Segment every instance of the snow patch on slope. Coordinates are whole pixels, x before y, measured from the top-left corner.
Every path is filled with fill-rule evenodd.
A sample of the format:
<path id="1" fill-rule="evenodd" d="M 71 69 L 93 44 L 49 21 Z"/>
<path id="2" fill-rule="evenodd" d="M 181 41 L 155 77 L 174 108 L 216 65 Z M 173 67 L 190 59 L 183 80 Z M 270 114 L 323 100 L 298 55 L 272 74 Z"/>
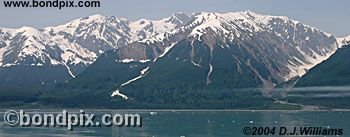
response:
<path id="1" fill-rule="evenodd" d="M 111 97 L 119 96 L 126 100 L 129 98 L 125 95 L 119 92 L 121 91 L 117 90 L 115 91 L 111 94 Z"/>
<path id="2" fill-rule="evenodd" d="M 172 45 L 171 43 L 171 46 L 165 48 L 164 51 L 158 58 L 160 58 L 166 55 L 176 44 L 177 43 L 173 43 Z"/>
<path id="3" fill-rule="evenodd" d="M 150 61 L 149 59 L 142 60 L 138 60 L 126 58 L 127 59 L 119 60 L 115 60 L 116 62 L 123 63 L 137 62 L 143 63 L 146 63 Z"/>
<path id="4" fill-rule="evenodd" d="M 207 79 L 206 77 L 207 81 L 206 83 L 207 85 L 211 83 L 210 76 L 213 70 L 213 67 L 210 63 L 209 65 L 209 71 L 207 75 Z"/>
<path id="5" fill-rule="evenodd" d="M 289 60 L 289 62 L 287 65 L 290 71 L 289 75 L 285 76 L 284 79 L 287 80 L 288 80 L 294 77 L 298 76 L 300 77 L 304 75 L 307 71 L 315 66 L 320 63 L 327 59 L 337 51 L 335 50 L 334 50 L 325 54 L 326 55 L 321 55 L 312 50 L 312 55 L 310 56 L 298 48 L 298 51 L 306 58 L 306 62 L 300 61 L 302 60 L 296 57 L 293 57 L 293 59 L 297 61 L 298 64 L 294 63 L 292 62 L 294 61 Z M 332 46 L 336 47 L 338 44 L 336 43 Z"/>
<path id="6" fill-rule="evenodd" d="M 146 75 L 146 74 L 149 69 L 149 67 L 146 68 L 140 71 L 140 75 L 134 78 L 129 80 L 126 82 L 122 84 L 121 84 L 119 88 L 127 85 L 141 78 Z M 127 99 L 129 98 L 125 95 L 120 93 L 119 89 L 118 89 L 112 93 L 111 96 L 111 97 L 118 96 L 119 96 L 125 99 Z"/>
<path id="7" fill-rule="evenodd" d="M 134 78 L 129 80 L 126 82 L 122 84 L 121 84 L 120 88 L 121 87 L 125 86 L 141 78 L 145 75 L 149 68 L 149 67 L 146 68 L 140 71 L 140 75 Z"/>
<path id="8" fill-rule="evenodd" d="M 7 45 L 9 45 L 5 42 L 6 45 L 5 46 L 1 48 L 0 49 L 0 66 L 4 65 L 3 64 L 3 55 L 7 50 L 8 46 Z"/>

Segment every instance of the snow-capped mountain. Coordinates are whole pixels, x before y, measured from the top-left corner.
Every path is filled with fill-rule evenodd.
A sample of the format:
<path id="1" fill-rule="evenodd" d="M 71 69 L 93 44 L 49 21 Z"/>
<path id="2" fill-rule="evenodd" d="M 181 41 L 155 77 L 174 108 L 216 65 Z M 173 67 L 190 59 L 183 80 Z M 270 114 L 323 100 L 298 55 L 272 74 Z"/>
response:
<path id="1" fill-rule="evenodd" d="M 263 87 L 268 91 L 276 85 L 305 74 L 309 69 L 328 58 L 337 50 L 339 46 L 336 38 L 330 34 L 315 28 L 282 16 L 271 16 L 258 14 L 248 11 L 243 12 L 225 13 L 224 14 L 203 12 L 191 14 L 190 19 L 185 25 L 143 40 L 136 41 L 126 46 L 115 49 L 112 53 L 108 53 L 95 64 L 85 73 L 83 78 L 89 77 L 87 73 L 95 72 L 103 69 L 101 64 L 113 62 L 114 65 L 108 64 L 108 66 L 114 66 L 130 68 L 130 72 L 123 72 L 123 74 L 129 74 L 129 79 L 123 80 L 119 79 L 112 85 L 118 85 L 117 89 L 118 93 L 135 94 L 134 92 L 148 90 L 160 90 L 164 91 L 173 90 L 177 91 L 181 90 L 212 89 L 220 90 L 225 89 L 257 87 Z M 103 76 L 109 76 L 107 70 Z M 77 81 L 83 81 L 78 76 Z M 122 74 L 113 74 L 120 77 Z M 136 63 L 145 63 L 142 65 Z M 135 73 L 138 69 L 139 73 Z M 266 96 L 270 93 L 266 92 Z"/>
<path id="2" fill-rule="evenodd" d="M 211 75 L 218 75 L 219 66 L 215 62 L 222 60 L 231 61 L 227 67 L 234 67 L 240 74 L 243 68 L 249 69 L 249 75 L 254 79 L 259 79 L 255 82 L 271 85 L 305 74 L 307 70 L 326 59 L 338 49 L 337 39 L 331 35 L 313 27 L 299 23 L 286 17 L 262 15 L 249 11 L 220 14 L 204 12 L 188 15 L 181 13 L 174 14 L 170 17 L 155 21 L 144 19 L 133 21 L 129 21 L 123 18 L 107 17 L 100 15 L 95 15 L 75 20 L 59 26 L 37 29 L 29 27 L 23 27 L 19 29 L 0 29 L 0 66 L 3 68 L 21 65 L 38 67 L 39 66 L 63 66 L 72 78 L 81 72 L 107 50 L 115 50 L 116 63 L 143 62 L 156 62 L 160 59 L 165 58 L 172 52 L 174 48 L 184 50 L 183 57 L 184 62 L 188 61 L 192 65 L 206 70 L 205 82 L 209 84 L 214 81 Z M 225 58 L 220 58 L 222 54 L 226 54 Z M 177 61 L 182 57 L 176 57 Z M 147 71 L 152 71 L 152 67 Z"/>
<path id="3" fill-rule="evenodd" d="M 180 13 L 158 21 L 142 20 L 131 22 L 123 18 L 107 17 L 100 15 L 95 15 L 75 20 L 62 25 L 40 29 L 29 27 L 24 27 L 17 29 L 0 28 L 0 68 L 7 68 L 20 65 L 23 66 L 35 67 L 42 66 L 64 66 L 65 70 L 61 70 L 69 73 L 70 77 L 74 77 L 95 61 L 98 56 L 109 50 L 119 48 L 135 41 L 143 40 L 155 35 L 174 29 L 185 24 L 189 20 L 189 16 Z M 56 75 L 61 75 L 58 71 Z"/>
<path id="4" fill-rule="evenodd" d="M 147 40 L 157 36 L 159 37 L 160 36 L 167 32 L 177 28 L 181 27 L 186 24 L 191 20 L 191 17 L 183 13 L 175 13 L 170 17 L 163 19 L 154 21 L 152 20 L 143 19 L 129 23 L 129 26 L 131 31 L 132 39 L 140 41 L 145 40 Z"/>
<path id="5" fill-rule="evenodd" d="M 337 38 L 331 35 L 313 27 L 299 23 L 286 17 L 278 16 L 270 16 L 257 14 L 249 11 L 245 12 L 239 12 L 222 14 L 218 13 L 196 13 L 192 15 L 192 21 L 182 27 L 161 35 L 166 36 L 161 42 L 156 42 L 152 39 L 149 39 L 145 42 L 126 47 L 119 49 L 121 58 L 140 58 L 140 60 L 152 60 L 159 57 L 180 41 L 185 39 L 189 39 L 192 45 L 197 42 L 202 42 L 206 43 L 211 52 L 215 49 L 220 48 L 228 50 L 238 49 L 247 51 L 256 59 L 260 59 L 264 66 L 268 66 L 268 71 L 273 75 L 271 76 L 279 81 L 289 80 L 288 79 L 305 74 L 307 70 L 326 59 L 338 49 Z M 144 56 L 140 57 L 136 57 L 132 54 L 122 54 L 126 51 L 134 50 L 136 54 L 144 51 L 154 51 L 153 56 L 143 54 Z M 232 60 L 238 59 L 237 55 L 233 54 Z M 240 60 L 240 62 L 245 62 L 248 60 Z M 190 56 L 195 56 L 192 52 Z M 143 55 L 139 53 L 138 56 Z"/>
<path id="6" fill-rule="evenodd" d="M 298 22 L 282 16 L 271 16 L 258 14 L 248 11 L 244 12 L 228 13 L 224 14 L 214 13 L 203 13 L 197 14 L 195 22 L 199 24 L 190 34 L 199 37 L 204 34 L 205 34 L 208 29 L 228 39 L 226 41 L 237 43 L 239 41 L 243 42 L 242 46 L 248 50 L 249 47 L 243 45 L 244 43 L 256 45 L 252 47 L 260 49 L 255 51 L 255 58 L 266 58 L 262 62 L 269 64 L 266 60 L 272 60 L 277 66 L 279 72 L 276 74 L 282 76 L 285 81 L 296 76 L 300 76 L 306 73 L 306 71 L 315 65 L 326 59 L 337 50 L 336 38 L 331 35 L 313 27 L 302 24 Z M 276 70 L 270 69 L 270 73 L 276 73 Z"/>

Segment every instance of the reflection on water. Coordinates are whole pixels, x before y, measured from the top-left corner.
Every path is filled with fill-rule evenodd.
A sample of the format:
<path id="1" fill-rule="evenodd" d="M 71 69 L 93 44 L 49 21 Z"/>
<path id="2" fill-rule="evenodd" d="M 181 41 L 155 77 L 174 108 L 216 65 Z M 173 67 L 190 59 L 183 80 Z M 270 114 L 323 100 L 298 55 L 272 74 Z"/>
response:
<path id="1" fill-rule="evenodd" d="M 0 137 L 15 136 L 21 137 L 24 136 L 31 136 L 35 137 L 40 136 L 52 136 L 56 137 L 65 136 L 113 136 L 138 137 L 143 136 L 147 137 L 151 136 L 160 137 L 178 137 L 182 136 L 191 137 L 248 137 L 242 133 L 244 127 L 262 126 L 277 127 L 284 126 L 288 128 L 303 126 L 311 126 L 337 128 L 341 128 L 345 131 L 343 136 L 350 136 L 347 132 L 350 132 L 350 112 L 335 112 L 321 111 L 317 112 L 293 111 L 223 111 L 219 112 L 211 111 L 157 111 L 151 114 L 150 111 L 108 111 L 84 110 L 88 113 L 93 113 L 97 115 L 97 118 L 101 117 L 104 113 L 139 113 L 142 117 L 143 123 L 143 127 L 77 127 L 72 131 L 67 130 L 67 128 L 59 127 L 8 127 L 3 121 L 3 115 L 6 110 L 1 110 L 0 119 Z M 62 110 L 49 110 L 55 112 L 62 112 Z M 41 110 L 38 112 L 47 112 L 48 110 Z"/>

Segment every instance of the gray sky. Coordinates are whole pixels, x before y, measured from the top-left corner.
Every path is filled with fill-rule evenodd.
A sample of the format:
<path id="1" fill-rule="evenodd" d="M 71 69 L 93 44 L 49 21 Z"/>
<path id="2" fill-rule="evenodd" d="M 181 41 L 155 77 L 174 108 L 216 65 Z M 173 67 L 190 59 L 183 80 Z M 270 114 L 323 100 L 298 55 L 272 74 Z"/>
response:
<path id="1" fill-rule="evenodd" d="M 176 12 L 183 12 L 189 14 L 200 11 L 219 12 L 230 12 L 246 10 L 250 10 L 259 13 L 273 15 L 283 15 L 299 21 L 305 24 L 311 25 L 340 37 L 350 35 L 350 7 L 349 9 L 350 1 L 348 0 L 101 0 L 102 7 L 98 8 L 68 8 L 60 10 L 53 8 L 4 8 L 3 3 L 4 0 L 0 0 L 0 27 L 17 28 L 23 26 L 31 26 L 40 28 L 62 24 L 74 19 L 79 18 L 98 13 L 104 15 L 109 16 L 124 17 L 130 20 L 134 20 L 142 18 L 153 19 L 158 19 L 166 17 Z"/>

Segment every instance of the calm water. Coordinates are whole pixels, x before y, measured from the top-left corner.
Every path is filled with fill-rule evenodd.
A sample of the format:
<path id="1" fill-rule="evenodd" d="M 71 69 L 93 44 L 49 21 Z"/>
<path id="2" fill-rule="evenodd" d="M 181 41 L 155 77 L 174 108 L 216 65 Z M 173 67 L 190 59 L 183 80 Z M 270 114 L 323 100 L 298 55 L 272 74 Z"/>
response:
<path id="1" fill-rule="evenodd" d="M 342 128 L 344 131 L 344 137 L 350 137 L 350 112 L 329 112 L 325 111 L 317 112 L 291 111 L 223 111 L 219 112 L 209 111 L 152 111 L 158 114 L 150 114 L 150 111 L 110 111 L 84 110 L 88 113 L 93 113 L 99 116 L 105 113 L 130 113 L 134 114 L 137 113 L 142 116 L 143 126 L 141 127 L 80 127 L 76 127 L 72 132 L 63 127 L 25 127 L 27 128 L 11 127 L 6 125 L 3 120 L 3 115 L 6 110 L 1 110 L 0 116 L 0 137 L 15 136 L 21 137 L 26 136 L 40 137 L 43 136 L 52 136 L 56 137 L 65 136 L 113 136 L 136 137 L 144 136 L 145 137 L 181 137 L 179 136 L 191 137 L 250 137 L 243 134 L 242 131 L 244 127 L 264 126 L 277 127 L 285 126 L 289 128 L 303 126 L 314 126 L 328 128 Z M 62 112 L 62 110 L 34 110 L 43 113 L 49 111 L 58 112 Z M 31 111 L 35 111 L 33 110 L 27 110 L 26 112 Z M 69 110 L 72 111 L 79 111 L 77 110 Z"/>

